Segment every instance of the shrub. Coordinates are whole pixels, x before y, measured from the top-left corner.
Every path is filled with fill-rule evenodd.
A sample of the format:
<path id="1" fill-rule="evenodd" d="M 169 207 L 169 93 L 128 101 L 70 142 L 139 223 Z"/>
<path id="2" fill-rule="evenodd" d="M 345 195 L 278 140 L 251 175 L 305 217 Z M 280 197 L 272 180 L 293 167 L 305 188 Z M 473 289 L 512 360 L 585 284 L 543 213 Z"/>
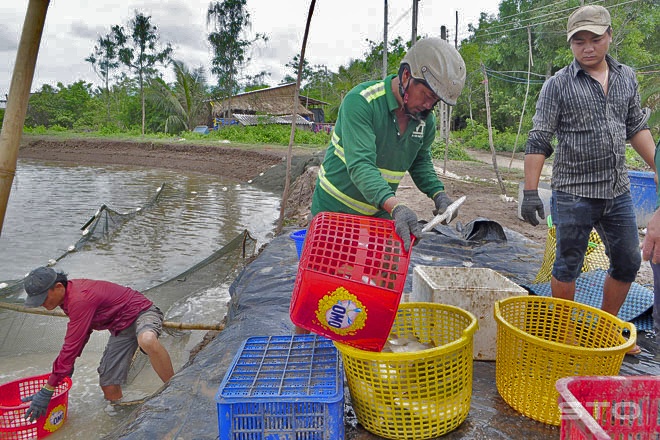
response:
<path id="1" fill-rule="evenodd" d="M 467 147 L 490 151 L 490 147 L 488 131 L 487 127 L 480 124 L 475 121 L 468 119 L 466 128 L 452 132 L 452 137 Z M 522 132 L 517 136 L 517 128 L 501 132 L 493 127 L 493 144 L 496 151 L 505 151 L 512 152 L 515 146 L 517 151 L 523 151 L 527 138 L 527 132 Z M 518 138 L 516 146 L 516 137 Z"/>
<path id="2" fill-rule="evenodd" d="M 283 125 L 269 124 L 267 125 L 245 126 L 227 126 L 211 132 L 208 136 L 214 137 L 218 139 L 224 139 L 238 143 L 259 144 L 263 143 L 281 145 L 288 145 L 289 141 L 291 128 L 290 125 Z M 315 133 L 304 129 L 297 129 L 294 136 L 294 143 L 298 145 L 327 145 L 331 135 L 324 132 Z"/>
<path id="3" fill-rule="evenodd" d="M 448 160 L 470 161 L 473 160 L 465 150 L 464 147 L 455 143 L 450 141 L 449 145 L 449 149 L 447 152 L 447 156 Z M 431 154 L 434 159 L 438 159 L 443 160 L 445 156 L 445 144 L 444 139 L 440 141 L 437 137 L 431 147 Z"/>

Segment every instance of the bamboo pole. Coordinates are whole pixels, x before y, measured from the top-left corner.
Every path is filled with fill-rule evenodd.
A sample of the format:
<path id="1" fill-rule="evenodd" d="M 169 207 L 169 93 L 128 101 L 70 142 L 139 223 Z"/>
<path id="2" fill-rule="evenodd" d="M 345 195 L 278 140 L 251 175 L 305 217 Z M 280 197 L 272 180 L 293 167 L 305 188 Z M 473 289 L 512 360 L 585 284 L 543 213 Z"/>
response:
<path id="1" fill-rule="evenodd" d="M 303 39 L 297 75 L 296 88 L 295 86 L 290 136 L 287 154 L 287 164 L 286 169 L 285 182 L 276 232 L 280 233 L 283 227 L 284 221 L 284 212 L 288 203 L 291 174 L 292 148 L 294 141 L 298 115 L 297 110 L 299 103 L 299 91 L 301 83 L 302 73 L 305 57 L 305 53 L 308 35 L 316 0 L 311 0 Z"/>
<path id="2" fill-rule="evenodd" d="M 527 29 L 528 33 L 528 66 L 527 79 L 526 90 L 522 107 L 518 130 L 515 140 L 512 154 L 511 159 L 509 165 L 509 170 L 511 169 L 515 154 L 517 150 L 518 140 L 521 130 L 524 118 L 527 100 L 530 87 L 530 81 L 531 69 L 533 66 L 533 57 L 532 48 L 531 33 L 531 29 L 528 25 Z"/>
<path id="3" fill-rule="evenodd" d="M 0 236 L 2 231 L 8 201 L 15 173 L 19 147 L 39 48 L 49 0 L 29 0 L 20 41 L 15 62 L 0 139 Z"/>
<path id="4" fill-rule="evenodd" d="M 497 163 L 497 157 L 493 141 L 492 129 L 491 120 L 489 98 L 489 87 L 488 78 L 485 67 L 483 63 L 481 63 L 481 69 L 484 77 L 485 95 L 485 99 L 487 118 L 487 122 L 489 138 L 489 143 L 492 155 L 492 160 L 493 166 L 502 195 L 506 195 L 506 190 L 500 174 Z"/>
<path id="5" fill-rule="evenodd" d="M 224 324 L 220 323 L 219 324 L 197 323 L 187 323 L 168 321 L 163 321 L 163 327 L 166 328 L 184 330 L 224 331 Z M 50 311 L 40 307 L 36 308 L 29 308 L 21 305 L 3 302 L 0 302 L 0 308 L 25 313 L 57 317 L 68 317 L 62 310 L 54 310 Z"/>

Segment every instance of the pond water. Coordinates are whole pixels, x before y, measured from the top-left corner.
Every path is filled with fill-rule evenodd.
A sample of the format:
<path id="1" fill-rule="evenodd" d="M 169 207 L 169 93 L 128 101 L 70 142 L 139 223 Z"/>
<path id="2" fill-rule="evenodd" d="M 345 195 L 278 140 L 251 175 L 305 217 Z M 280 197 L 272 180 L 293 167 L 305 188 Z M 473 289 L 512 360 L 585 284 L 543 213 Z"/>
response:
<path id="1" fill-rule="evenodd" d="M 51 162 L 19 160 L 0 238 L 0 280 L 20 279 L 33 268 L 66 254 L 53 268 L 67 272 L 70 278 L 103 279 L 143 290 L 174 277 L 210 255 L 246 229 L 258 241 L 257 247 L 270 241 L 279 211 L 280 196 L 246 184 L 223 179 L 217 176 L 120 166 L 74 166 Z M 67 319 L 32 315 L 21 321 L 26 331 L 11 329 L 16 312 L 0 309 L 0 383 L 49 372 L 53 361 L 60 349 Z M 109 409 L 99 388 L 96 370 L 108 332 L 95 332 L 77 363 L 69 398 L 69 417 L 64 426 L 49 437 L 54 440 L 69 438 L 99 438 L 113 430 L 131 408 Z M 174 313 L 187 322 L 220 322 L 224 315 L 228 298 L 228 283 L 186 300 Z M 81 239 L 81 228 L 103 204 L 120 213 L 137 212 L 131 219 L 102 240 L 87 244 L 77 252 L 67 253 L 67 249 Z M 189 352 L 203 337 L 204 331 L 191 331 L 170 340 L 169 347 L 176 369 L 187 361 Z M 160 190 L 161 194 L 157 204 L 136 212 Z M 146 379 L 147 389 L 158 383 L 154 373 L 154 380 Z M 16 341 L 8 340 L 10 334 L 20 334 Z M 48 337 L 35 341 L 35 337 L 45 332 Z M 136 395 L 147 391 L 137 388 Z"/>

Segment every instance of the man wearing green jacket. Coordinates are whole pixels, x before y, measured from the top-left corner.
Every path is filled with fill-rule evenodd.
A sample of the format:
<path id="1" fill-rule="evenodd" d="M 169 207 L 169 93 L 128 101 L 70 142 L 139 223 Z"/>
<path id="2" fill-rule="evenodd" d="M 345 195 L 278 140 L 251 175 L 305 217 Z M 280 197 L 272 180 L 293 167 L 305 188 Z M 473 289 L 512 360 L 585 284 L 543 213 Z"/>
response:
<path id="1" fill-rule="evenodd" d="M 419 238 L 421 231 L 416 214 L 396 199 L 396 191 L 401 179 L 409 172 L 416 186 L 435 201 L 434 214 L 443 213 L 452 202 L 435 172 L 430 151 L 436 130 L 436 121 L 432 110 L 440 100 L 454 106 L 465 82 L 466 70 L 463 59 L 455 48 L 441 38 L 427 38 L 417 41 L 403 58 L 397 75 L 391 75 L 382 80 L 368 81 L 353 88 L 343 99 L 329 146 L 319 172 L 311 206 L 312 215 L 326 211 L 390 218 L 394 218 L 396 231 L 401 238 L 406 251 L 410 250 L 411 236 Z"/>

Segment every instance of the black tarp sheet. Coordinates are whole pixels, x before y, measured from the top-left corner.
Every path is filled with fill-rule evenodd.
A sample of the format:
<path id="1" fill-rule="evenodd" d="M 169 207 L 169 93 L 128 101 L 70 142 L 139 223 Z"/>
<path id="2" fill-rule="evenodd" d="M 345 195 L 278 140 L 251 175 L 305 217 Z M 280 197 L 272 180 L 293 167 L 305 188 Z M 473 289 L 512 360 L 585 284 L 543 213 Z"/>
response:
<path id="1" fill-rule="evenodd" d="M 295 244 L 289 237 L 290 230 L 274 238 L 263 250 L 258 257 L 245 268 L 230 287 L 231 298 L 225 329 L 216 337 L 180 372 L 155 396 L 136 409 L 124 424 L 108 437 L 126 439 L 218 439 L 217 404 L 215 398 L 218 388 L 236 353 L 245 339 L 251 336 L 276 335 L 290 335 L 294 331 L 288 312 L 298 266 Z M 491 268 L 519 284 L 530 283 L 541 265 L 544 249 L 521 235 L 486 219 L 477 219 L 458 230 L 453 226 L 441 226 L 430 232 L 412 249 L 409 275 L 416 265 Z M 505 403 L 497 392 L 495 384 L 495 362 L 474 361 L 473 391 L 470 412 L 465 422 L 456 430 L 445 435 L 442 439 L 555 439 L 559 437 L 559 429 L 534 421 L 519 414 Z M 363 439 L 380 438 L 365 431 L 356 421 L 350 406 L 350 396 L 346 388 L 346 439 Z M 657 371 L 658 357 L 654 351 L 651 359 L 635 359 L 625 367 L 627 374 L 635 374 L 638 365 Z M 404 292 L 410 292 L 412 276 L 408 275 Z M 641 341 L 647 349 L 654 341 Z M 650 374 L 643 369 L 636 374 Z"/>

